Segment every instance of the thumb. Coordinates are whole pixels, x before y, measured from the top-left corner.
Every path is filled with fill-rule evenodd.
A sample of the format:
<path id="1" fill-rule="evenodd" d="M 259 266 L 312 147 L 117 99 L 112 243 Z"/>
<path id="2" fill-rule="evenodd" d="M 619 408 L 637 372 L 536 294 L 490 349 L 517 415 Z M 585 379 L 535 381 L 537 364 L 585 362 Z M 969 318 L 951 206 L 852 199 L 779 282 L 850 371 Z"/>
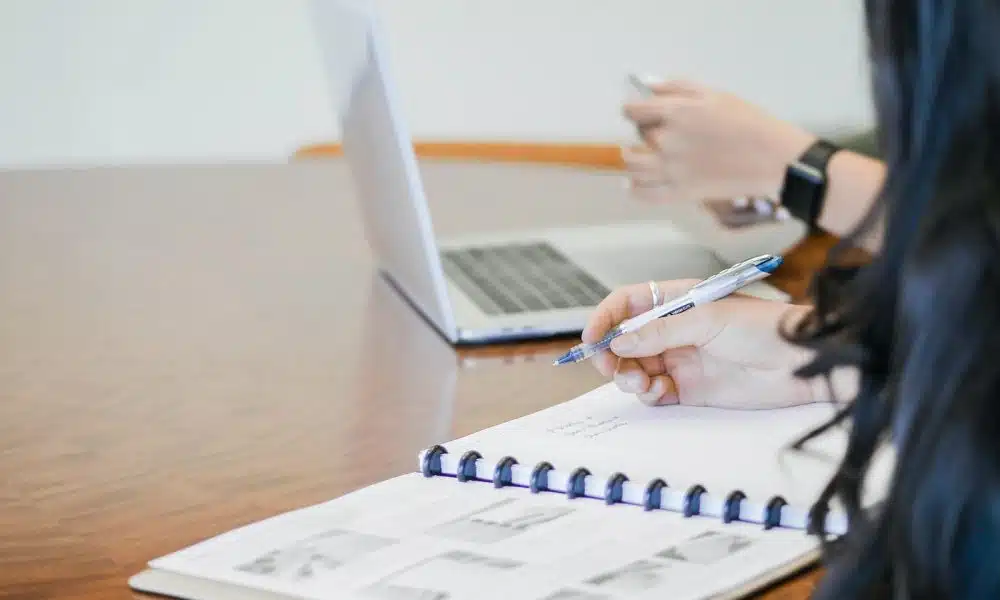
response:
<path id="1" fill-rule="evenodd" d="M 695 307 L 682 313 L 657 319 L 634 332 L 619 337 L 612 341 L 610 348 L 616 356 L 633 358 L 654 356 L 671 349 L 689 346 L 699 347 L 705 345 L 721 331 L 723 324 L 718 321 L 714 303 L 706 306 Z"/>

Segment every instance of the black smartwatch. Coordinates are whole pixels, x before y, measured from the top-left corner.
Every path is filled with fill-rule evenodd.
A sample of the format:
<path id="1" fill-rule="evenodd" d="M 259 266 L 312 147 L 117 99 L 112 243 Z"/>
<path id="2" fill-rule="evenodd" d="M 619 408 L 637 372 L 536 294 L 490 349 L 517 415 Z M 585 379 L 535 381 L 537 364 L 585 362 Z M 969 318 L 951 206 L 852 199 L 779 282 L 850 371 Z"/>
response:
<path id="1" fill-rule="evenodd" d="M 805 222 L 811 229 L 815 229 L 825 199 L 827 187 L 827 166 L 831 158 L 841 148 L 830 142 L 820 139 L 813 143 L 796 162 L 792 163 L 787 169 L 780 200 L 791 215 Z"/>

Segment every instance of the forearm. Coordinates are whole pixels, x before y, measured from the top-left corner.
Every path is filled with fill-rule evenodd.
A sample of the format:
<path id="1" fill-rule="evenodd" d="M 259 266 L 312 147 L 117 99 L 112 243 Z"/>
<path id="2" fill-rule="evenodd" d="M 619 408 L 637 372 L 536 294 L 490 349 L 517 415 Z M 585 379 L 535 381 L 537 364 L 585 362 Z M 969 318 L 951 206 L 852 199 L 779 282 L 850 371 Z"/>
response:
<path id="1" fill-rule="evenodd" d="M 828 166 L 828 181 L 826 198 L 817 222 L 818 226 L 836 236 L 843 236 L 851 233 L 867 214 L 882 186 L 885 175 L 885 165 L 881 162 L 849 150 L 841 150 L 832 157 Z M 871 233 L 857 241 L 868 251 L 877 252 L 881 245 L 881 229 L 876 226 Z"/>

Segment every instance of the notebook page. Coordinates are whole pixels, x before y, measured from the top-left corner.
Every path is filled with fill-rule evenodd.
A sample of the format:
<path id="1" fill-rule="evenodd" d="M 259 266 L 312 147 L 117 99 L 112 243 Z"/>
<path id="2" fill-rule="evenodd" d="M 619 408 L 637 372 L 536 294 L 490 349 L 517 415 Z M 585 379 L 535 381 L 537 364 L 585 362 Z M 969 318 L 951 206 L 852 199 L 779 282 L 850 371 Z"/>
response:
<path id="1" fill-rule="evenodd" d="M 721 503 L 732 490 L 742 490 L 756 513 L 774 496 L 781 496 L 800 512 L 802 519 L 832 475 L 846 445 L 846 432 L 842 427 L 808 444 L 807 453 L 788 450 L 790 443 L 817 425 L 824 423 L 836 412 L 831 404 L 818 404 L 775 410 L 742 411 L 680 406 L 647 407 L 609 383 L 575 399 L 444 444 L 448 452 L 443 462 L 453 473 L 462 454 L 473 449 L 484 455 L 477 465 L 479 477 L 492 478 L 495 463 L 507 455 L 518 460 L 517 475 L 521 483 L 527 483 L 530 469 L 543 460 L 552 463 L 556 470 L 554 488 L 567 485 L 566 477 L 576 467 L 585 467 L 594 475 L 586 479 L 588 493 L 602 498 L 608 478 L 619 471 L 641 490 L 652 479 L 661 478 L 679 495 L 698 483 L 709 492 L 702 509 L 707 514 L 721 515 Z M 891 455 L 883 450 L 866 485 L 869 500 L 882 496 L 891 470 Z"/>
<path id="2" fill-rule="evenodd" d="M 558 494 L 532 494 L 521 488 L 496 489 L 485 483 L 461 483 L 452 478 L 427 478 L 414 474 L 393 479 L 327 503 L 286 514 L 224 534 L 150 563 L 159 571 L 270 591 L 296 598 L 439 599 L 485 599 L 609 600 L 619 598 L 668 597 L 693 600 L 744 589 L 751 580 L 768 580 L 816 556 L 816 542 L 798 531 L 762 531 L 759 527 L 683 517 L 663 511 L 646 512 L 635 506 L 611 506 L 589 499 L 570 500 Z"/>

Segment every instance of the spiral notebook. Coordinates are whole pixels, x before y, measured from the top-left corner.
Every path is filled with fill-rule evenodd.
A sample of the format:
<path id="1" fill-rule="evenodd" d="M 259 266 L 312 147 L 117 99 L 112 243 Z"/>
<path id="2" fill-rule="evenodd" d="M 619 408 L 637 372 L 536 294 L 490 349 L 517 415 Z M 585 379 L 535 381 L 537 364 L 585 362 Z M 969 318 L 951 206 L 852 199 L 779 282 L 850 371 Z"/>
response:
<path id="1" fill-rule="evenodd" d="M 787 450 L 788 443 L 834 414 L 832 405 L 813 405 L 777 410 L 737 411 L 682 406 L 648 407 L 608 385 L 553 407 L 419 452 L 416 470 L 332 500 L 242 527 L 150 562 L 148 569 L 129 580 L 133 589 L 193 600 L 328 598 L 392 600 L 530 599 L 547 600 L 605 600 L 643 597 L 686 599 L 743 597 L 816 561 L 819 541 L 807 531 L 824 518 L 827 531 L 835 535 L 846 530 L 847 518 L 836 504 L 827 511 L 813 510 L 813 503 L 842 455 L 847 432 L 837 429 L 799 451 Z M 865 487 L 865 503 L 873 507 L 885 492 L 894 457 L 885 448 L 877 455 Z"/>

